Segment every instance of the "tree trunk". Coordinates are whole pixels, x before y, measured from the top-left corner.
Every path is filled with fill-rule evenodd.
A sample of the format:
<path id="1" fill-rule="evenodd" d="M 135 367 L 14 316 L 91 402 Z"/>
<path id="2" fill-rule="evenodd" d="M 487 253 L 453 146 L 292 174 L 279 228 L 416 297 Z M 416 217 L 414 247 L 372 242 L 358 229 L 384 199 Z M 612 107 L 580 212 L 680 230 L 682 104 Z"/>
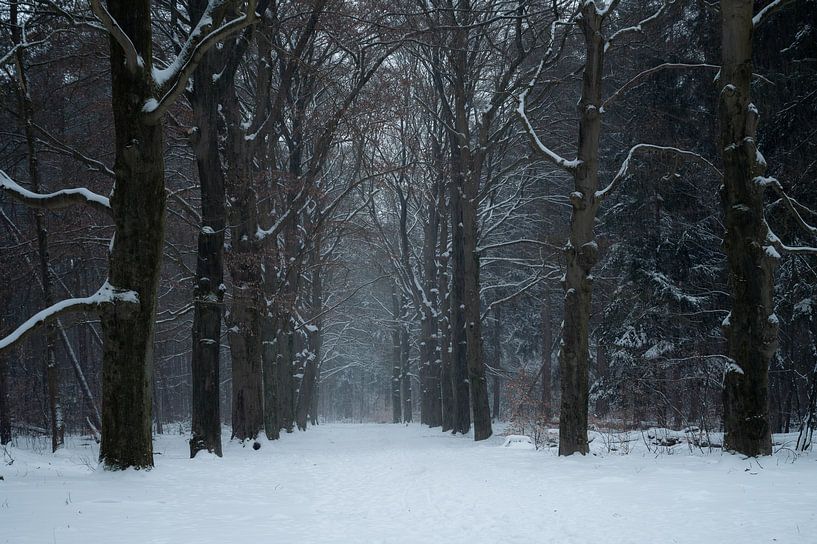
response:
<path id="1" fill-rule="evenodd" d="M 283 283 L 276 298 L 277 309 L 279 313 L 278 350 L 278 416 L 281 429 L 292 432 L 294 427 L 296 406 L 294 370 L 296 365 L 296 332 L 294 328 L 294 319 L 298 296 L 300 267 L 299 240 L 297 215 L 293 209 L 284 231 L 284 260 L 286 266 Z M 289 187 L 288 203 L 290 207 L 294 206 L 294 194 L 298 188 Z M 300 181 L 300 167 L 291 168 L 292 179 Z"/>
<path id="2" fill-rule="evenodd" d="M 543 303 L 541 315 L 542 341 L 542 346 L 543 354 L 541 375 L 542 379 L 541 413 L 546 422 L 551 417 L 552 396 L 552 386 L 551 382 L 552 368 L 552 351 L 553 343 L 551 321 L 550 288 L 545 287 L 543 298 Z"/>
<path id="3" fill-rule="evenodd" d="M 492 435 L 491 416 L 485 367 L 481 320 L 480 290 L 479 273 L 479 254 L 477 250 L 477 235 L 478 179 L 471 179 L 468 183 L 468 189 L 463 200 L 463 210 L 464 238 L 463 243 L 464 261 L 464 298 L 466 331 L 468 379 L 474 428 L 474 439 L 478 441 L 486 439 Z"/>
<path id="4" fill-rule="evenodd" d="M 722 66 L 717 84 L 719 88 L 720 141 L 724 170 L 721 198 L 725 214 L 726 231 L 724 245 L 727 256 L 730 284 L 733 296 L 731 314 L 724 327 L 728 346 L 728 354 L 736 368 L 730 368 L 725 377 L 723 394 L 724 422 L 724 448 L 750 456 L 771 455 L 771 441 L 768 400 L 768 365 L 777 348 L 778 326 L 774 312 L 773 285 L 777 254 L 770 246 L 768 227 L 764 217 L 763 188 L 753 180 L 764 173 L 765 165 L 756 147 L 757 110 L 751 102 L 753 4 L 752 0 L 723 0 L 721 4 L 722 24 Z"/>
<path id="5" fill-rule="evenodd" d="M 280 438 L 281 425 L 278 415 L 279 402 L 278 397 L 279 392 L 278 375 L 278 348 L 279 344 L 278 331 L 278 318 L 273 315 L 266 315 L 262 322 L 262 363 L 263 385 L 263 417 L 265 434 L 268 440 L 276 440 Z"/>
<path id="6" fill-rule="evenodd" d="M 448 266 L 448 233 L 449 217 L 441 213 L 440 222 L 439 249 L 440 259 L 437 273 L 440 305 L 439 342 L 439 357 L 441 362 L 440 377 L 441 409 L 441 426 L 443 433 L 454 429 L 456 404 L 455 406 L 453 383 L 453 365 L 451 349 L 451 319 Z M 439 207 L 441 211 L 445 209 L 446 198 L 445 191 L 442 191 Z"/>
<path id="7" fill-rule="evenodd" d="M 437 338 L 439 306 L 437 283 L 437 267 L 436 258 L 440 216 L 438 205 L 439 193 L 442 189 L 440 180 L 435 185 L 434 192 L 426 204 L 428 216 L 424 226 L 423 255 L 423 290 L 427 298 L 422 301 L 421 316 L 420 366 L 424 368 L 425 379 L 422 390 L 424 422 L 432 428 L 441 426 L 440 382 L 441 363 L 438 357 L 438 343 Z"/>
<path id="8" fill-rule="evenodd" d="M 296 410 L 296 424 L 300 430 L 305 430 L 310 410 L 313 404 L 312 398 L 315 393 L 315 386 L 318 366 L 320 361 L 321 349 L 321 328 L 322 324 L 320 316 L 323 306 L 322 269 L 321 262 L 321 236 L 317 234 L 311 256 L 312 264 L 310 303 L 312 318 L 308 331 L 308 340 L 309 350 L 304 366 L 304 371 L 298 398 L 298 402 Z"/>
<path id="9" fill-rule="evenodd" d="M 400 323 L 400 352 L 401 374 L 401 393 L 403 405 L 403 423 L 412 422 L 412 396 L 411 379 L 409 365 L 409 359 L 410 351 L 408 325 Z M 405 307 L 406 301 L 404 297 L 401 307 Z"/>
<path id="10" fill-rule="evenodd" d="M 191 403 L 192 419 L 190 445 L 191 458 L 203 449 L 222 456 L 220 409 L 220 341 L 224 289 L 223 282 L 223 252 L 226 221 L 224 172 L 219 157 L 218 133 L 220 86 L 213 81 L 213 75 L 219 72 L 219 51 L 214 48 L 207 52 L 194 73 L 190 100 L 196 120 L 196 129 L 192 142 L 198 169 L 201 197 L 201 227 L 198 233 L 198 247 L 195 285 L 193 295 L 193 318 L 191 374 L 192 390 Z M 192 21 L 199 20 L 207 4 L 207 0 L 188 0 L 188 10 Z"/>
<path id="11" fill-rule="evenodd" d="M 8 369 L 7 354 L 0 354 L 0 445 L 10 444 L 12 438 L 11 431 L 10 407 L 8 393 Z M 0 314 L 0 330 L 2 327 L 2 314 Z"/>
<path id="12" fill-rule="evenodd" d="M 595 3 L 587 2 L 582 4 L 582 16 L 579 23 L 585 38 L 586 57 L 583 75 L 581 98 L 578 105 L 580 118 L 578 153 L 579 164 L 574 174 L 575 191 L 569 196 L 572 206 L 569 241 L 565 250 L 567 266 L 564 282 L 564 319 L 560 360 L 561 399 L 559 455 L 585 454 L 589 451 L 587 434 L 588 412 L 588 387 L 589 323 L 591 310 L 592 278 L 590 273 L 598 258 L 598 249 L 594 237 L 594 225 L 598 202 L 594 200 L 598 185 L 598 163 L 601 122 L 600 112 L 604 41 L 601 31 L 603 16 L 597 12 Z"/>
<path id="13" fill-rule="evenodd" d="M 223 109 L 228 122 L 227 153 L 227 191 L 230 203 L 228 211 L 231 228 L 231 242 L 225 258 L 233 284 L 233 300 L 229 317 L 230 328 L 228 335 L 232 359 L 232 437 L 240 440 L 255 439 L 263 425 L 262 370 L 262 330 L 261 323 L 264 307 L 261 286 L 262 271 L 260 266 L 261 252 L 256 237 L 258 226 L 256 205 L 257 201 L 251 157 L 245 142 L 238 102 L 234 88 L 229 88 L 229 97 Z"/>
<path id="14" fill-rule="evenodd" d="M 495 313 L 495 324 L 493 334 L 493 343 L 495 362 L 494 369 L 495 373 L 493 383 L 493 409 L 492 416 L 494 420 L 499 420 L 500 416 L 501 388 L 501 379 L 500 374 L 502 370 L 501 349 L 501 307 L 497 306 Z"/>
<path id="15" fill-rule="evenodd" d="M 17 71 L 20 113 L 20 118 L 24 131 L 26 143 L 29 179 L 34 193 L 40 193 L 42 189 L 33 123 L 33 106 L 28 86 L 27 75 L 23 48 L 17 48 L 15 55 L 15 66 Z M 45 332 L 46 348 L 46 371 L 52 451 L 55 452 L 64 441 L 64 422 L 59 387 L 59 372 L 57 366 L 55 347 L 55 323 L 47 323 Z M 41 283 L 45 307 L 51 307 L 54 303 L 51 278 L 49 271 L 49 260 L 48 237 L 43 209 L 37 209 L 32 212 L 36 229 Z M 23 39 L 18 21 L 18 1 L 10 3 L 10 11 L 14 43 L 20 44 Z"/>
<path id="16" fill-rule="evenodd" d="M 451 327 L 451 375 L 454 406 L 453 432 L 465 434 L 470 430 L 470 397 L 468 379 L 467 340 L 465 326 L 465 271 L 462 192 L 461 173 L 454 171 L 455 180 L 451 185 L 450 199 L 451 208 L 452 248 L 451 262 L 452 266 L 452 278 L 449 307 Z"/>
<path id="17" fill-rule="evenodd" d="M 103 353 L 102 441 L 100 448 L 100 458 L 107 468 L 148 467 L 153 465 L 151 426 L 153 347 L 157 291 L 163 253 L 165 197 L 162 123 L 147 124 L 142 106 L 154 96 L 151 82 L 152 56 L 150 2 L 146 0 L 132 1 L 108 0 L 108 9 L 142 56 L 142 65 L 133 72 L 128 68 L 124 52 L 111 37 L 111 62 L 112 96 L 115 132 L 115 187 L 110 201 L 116 232 L 109 258 L 109 282 L 114 288 L 135 291 L 140 299 L 137 305 L 119 300 L 107 306 L 100 312 L 104 342 Z"/>
<path id="18" fill-rule="evenodd" d="M 321 385 L 320 374 L 320 364 L 317 364 L 315 370 L 315 376 L 313 390 L 311 397 L 309 414 L 310 424 L 313 425 L 318 425 L 319 419 L 318 420 L 319 402 Z"/>
<path id="19" fill-rule="evenodd" d="M 400 423 L 402 419 L 401 384 L 401 374 L 402 370 L 401 361 L 401 323 L 400 325 L 401 313 L 400 304 L 396 286 L 392 285 L 392 314 L 394 320 L 392 334 L 392 388 L 391 392 L 392 404 L 393 423 Z"/>

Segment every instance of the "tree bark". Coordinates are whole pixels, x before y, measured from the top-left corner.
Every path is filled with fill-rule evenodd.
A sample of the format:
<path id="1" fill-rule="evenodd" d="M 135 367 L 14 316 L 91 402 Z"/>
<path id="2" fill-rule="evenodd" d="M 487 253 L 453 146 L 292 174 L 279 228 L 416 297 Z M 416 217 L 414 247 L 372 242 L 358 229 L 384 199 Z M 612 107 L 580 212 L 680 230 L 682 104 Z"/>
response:
<path id="1" fill-rule="evenodd" d="M 317 234 L 312 251 L 311 262 L 312 268 L 311 281 L 310 304 L 312 316 L 311 326 L 308 330 L 308 340 L 309 352 L 304 365 L 304 373 L 301 383 L 296 411 L 296 424 L 300 430 L 306 430 L 306 425 L 313 403 L 312 398 L 315 393 L 315 387 L 317 375 L 317 368 L 320 361 L 321 351 L 321 330 L 322 322 L 320 316 L 323 306 L 323 293 L 321 255 L 321 236 Z"/>
<path id="2" fill-rule="evenodd" d="M 551 320 L 550 289 L 545 287 L 543 298 L 543 303 L 541 315 L 542 341 L 542 346 L 543 354 L 541 376 L 542 376 L 541 407 L 541 412 L 543 417 L 546 421 L 551 417 L 552 395 L 552 384 L 551 380 L 552 370 L 552 351 L 553 344 Z"/>
<path id="3" fill-rule="evenodd" d="M 451 261 L 452 265 L 452 278 L 450 295 L 451 351 L 451 376 L 454 407 L 453 429 L 454 433 L 466 434 L 470 429 L 470 396 L 468 380 L 467 347 L 464 312 L 465 308 L 465 266 L 461 182 L 454 181 L 451 185 L 450 197 L 451 207 L 452 249 Z M 461 177 L 455 172 L 454 178 Z"/>
<path id="4" fill-rule="evenodd" d="M 771 441 L 768 400 L 768 365 L 777 348 L 778 324 L 774 312 L 773 285 L 777 254 L 770 247 L 770 232 L 764 216 L 763 188 L 753 180 L 764 173 L 765 164 L 756 147 L 757 110 L 751 102 L 753 4 L 752 0 L 723 0 L 721 4 L 722 26 L 722 64 L 718 82 L 719 91 L 720 145 L 724 168 L 721 196 L 726 226 L 724 245 L 727 257 L 732 299 L 731 314 L 724 327 L 728 346 L 728 353 L 736 368 L 730 368 L 725 375 L 723 397 L 724 421 L 724 448 L 750 456 L 771 455 Z"/>
<path id="5" fill-rule="evenodd" d="M 233 297 L 229 319 L 228 337 L 232 359 L 232 437 L 240 440 L 255 439 L 263 426 L 262 363 L 262 328 L 261 323 L 264 307 L 261 286 L 262 272 L 260 264 L 261 252 L 256 236 L 258 225 L 256 205 L 257 201 L 252 164 L 252 157 L 246 145 L 235 89 L 230 87 L 224 110 L 228 125 L 227 148 L 227 174 L 226 185 L 230 206 L 228 210 L 231 233 L 231 242 L 225 259 L 232 279 Z"/>
<path id="6" fill-rule="evenodd" d="M 23 48 L 17 48 L 15 55 L 15 65 L 17 72 L 20 114 L 20 119 L 24 132 L 26 144 L 29 179 L 34 193 L 40 193 L 42 189 L 33 123 L 33 104 L 30 96 Z M 55 345 L 56 328 L 54 323 L 47 323 L 45 332 L 46 372 L 52 452 L 55 452 L 64 441 L 64 423 L 62 406 L 60 398 L 59 375 L 56 358 Z M 32 210 L 37 238 L 40 277 L 45 307 L 51 307 L 54 303 L 49 261 L 48 235 L 43 208 Z M 17 44 L 22 43 L 21 29 L 18 23 L 18 2 L 14 1 L 10 3 L 10 17 L 12 26 L 13 40 Z"/>
<path id="7" fill-rule="evenodd" d="M 8 394 L 8 369 L 7 354 L 0 352 L 0 445 L 10 444 L 12 438 L 11 429 L 10 404 Z M 2 328 L 2 324 L 3 317 L 0 313 L 0 328 Z"/>
<path id="8" fill-rule="evenodd" d="M 152 55 L 150 2 L 146 0 L 132 1 L 108 0 L 108 10 L 142 56 L 142 65 L 131 71 L 128 67 L 125 53 L 111 36 L 111 64 L 112 94 L 115 134 L 115 187 L 110 201 L 116 232 L 109 258 L 109 281 L 115 288 L 135 291 L 139 298 L 139 304 L 117 301 L 103 308 L 101 318 L 104 342 L 103 353 L 102 438 L 99 457 L 108 469 L 153 466 L 151 430 L 152 380 L 156 298 L 163 253 L 165 201 L 163 139 L 161 123 L 150 124 L 146 122 L 143 106 L 153 95 L 150 73 L 152 68 Z"/>
<path id="9" fill-rule="evenodd" d="M 491 416 L 485 370 L 483 342 L 482 334 L 479 271 L 479 254 L 477 250 L 477 215 L 479 178 L 474 175 L 467 177 L 466 192 L 463 201 L 463 211 L 464 237 L 463 241 L 464 263 L 464 317 L 466 328 L 468 382 L 470 389 L 471 406 L 474 429 L 474 439 L 477 441 L 489 438 L 492 434 Z"/>
<path id="10" fill-rule="evenodd" d="M 412 392 L 409 362 L 410 348 L 408 326 L 404 323 L 400 323 L 400 356 L 401 372 L 400 376 L 401 380 L 401 394 L 403 406 L 403 422 L 407 423 L 412 421 Z M 403 296 L 401 307 L 405 307 L 407 301 Z"/>
<path id="11" fill-rule="evenodd" d="M 425 378 L 423 388 L 423 400 L 425 423 L 432 428 L 441 426 L 441 395 L 440 386 L 441 364 L 438 355 L 438 338 L 437 340 L 439 305 L 437 283 L 437 268 L 436 257 L 439 228 L 438 192 L 442 190 L 438 182 L 431 199 L 427 204 L 428 215 L 424 230 L 423 255 L 423 289 L 427 299 L 422 301 L 421 324 L 420 363 L 425 369 Z"/>
<path id="12" fill-rule="evenodd" d="M 441 362 L 440 377 L 441 407 L 441 428 L 444 433 L 454 429 L 456 406 L 454 396 L 453 364 L 451 349 L 451 319 L 448 264 L 449 259 L 448 234 L 449 217 L 441 213 L 440 220 L 439 251 L 440 259 L 437 273 L 440 305 L 439 342 L 439 357 Z M 446 191 L 442 190 L 439 207 L 441 212 L 445 209 L 446 197 Z"/>
<path id="13" fill-rule="evenodd" d="M 201 227 L 198 234 L 198 247 L 195 285 L 193 295 L 193 320 L 191 374 L 192 389 L 191 404 L 192 419 L 190 445 L 191 458 L 203 450 L 222 456 L 220 409 L 220 344 L 224 289 L 223 280 L 223 252 L 226 221 L 224 173 L 219 155 L 218 130 L 219 103 L 222 95 L 221 85 L 213 81 L 213 76 L 220 71 L 218 50 L 212 49 L 205 54 L 194 74 L 190 101 L 196 120 L 196 130 L 191 141 L 198 168 L 201 198 Z M 192 20 L 198 20 L 209 3 L 205 0 L 188 0 L 188 11 Z"/>
<path id="14" fill-rule="evenodd" d="M 589 322 L 591 310 L 592 278 L 590 273 L 598 258 L 598 249 L 594 237 L 594 225 L 598 203 L 595 199 L 598 182 L 599 139 L 601 127 L 601 91 L 604 45 L 604 38 L 601 33 L 603 17 L 597 12 L 595 2 L 584 2 L 582 6 L 579 24 L 585 38 L 586 56 L 583 72 L 581 97 L 578 105 L 580 120 L 578 148 L 579 164 L 574 173 L 575 190 L 570 197 L 572 208 L 569 241 L 565 250 L 566 262 L 564 312 L 560 358 L 561 401 L 559 455 L 585 454 L 589 452 L 587 435 L 588 407 Z"/>
<path id="15" fill-rule="evenodd" d="M 495 313 L 495 323 L 493 333 L 493 343 L 495 362 L 494 368 L 495 372 L 493 383 L 493 407 L 492 416 L 494 420 L 499 420 L 500 416 L 501 390 L 501 379 L 500 374 L 502 370 L 501 345 L 501 307 L 497 306 Z"/>
<path id="16" fill-rule="evenodd" d="M 401 314 L 400 301 L 396 286 L 392 284 L 392 313 L 394 322 L 392 332 L 392 369 L 391 390 L 393 423 L 401 423 L 402 419 L 401 384 L 401 374 L 402 370 L 401 359 Z"/>

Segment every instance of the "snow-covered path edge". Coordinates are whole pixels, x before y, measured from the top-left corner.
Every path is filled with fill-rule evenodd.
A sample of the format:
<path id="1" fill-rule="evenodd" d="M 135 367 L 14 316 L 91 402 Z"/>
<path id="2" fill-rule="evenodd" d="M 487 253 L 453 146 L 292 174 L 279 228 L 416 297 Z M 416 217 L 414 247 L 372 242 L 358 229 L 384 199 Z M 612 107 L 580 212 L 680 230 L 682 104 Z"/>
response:
<path id="1" fill-rule="evenodd" d="M 496 542 L 575 543 L 600 542 L 758 543 L 767 542 L 817 542 L 817 455 L 801 455 L 795 462 L 787 451 L 757 463 L 734 455 L 690 453 L 687 448 L 676 448 L 677 454 L 657 456 L 637 447 L 631 454 L 557 458 L 554 453 L 502 447 L 502 436 L 480 443 L 414 425 L 333 424 L 286 436 L 278 442 L 263 441 L 259 451 L 225 440 L 224 459 L 204 455 L 189 461 L 185 435 L 164 435 L 156 438 L 157 467 L 150 471 L 107 472 L 95 469 L 96 448 L 75 440 L 56 454 L 31 451 L 30 444 L 8 449 L 15 463 L 0 462 L 0 542 L 12 544 L 71 543 L 200 543 Z"/>

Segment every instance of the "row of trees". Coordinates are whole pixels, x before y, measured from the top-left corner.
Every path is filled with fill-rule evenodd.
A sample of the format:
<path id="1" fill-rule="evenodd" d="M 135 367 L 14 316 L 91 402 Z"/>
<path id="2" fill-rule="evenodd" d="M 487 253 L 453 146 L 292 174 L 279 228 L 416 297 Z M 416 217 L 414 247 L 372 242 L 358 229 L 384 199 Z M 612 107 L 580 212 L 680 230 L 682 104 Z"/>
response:
<path id="1" fill-rule="evenodd" d="M 791 38 L 780 54 L 809 59 L 809 27 L 792 33 L 800 7 L 776 0 L 756 11 L 748 0 L 724 0 L 717 6 L 677 0 L 633 6 L 589 1 L 544 3 L 479 0 L 393 3 L 170 1 L 157 2 L 8 2 L 5 92 L 12 137 L 3 154 L 7 248 L 37 281 L 35 297 L 10 281 L 0 361 L 0 439 L 10 437 L 8 389 L 31 372 L 24 361 L 43 361 L 52 448 L 58 448 L 65 428 L 60 367 L 73 369 L 84 424 L 101 434 L 101 459 L 108 468 L 152 466 L 151 414 L 168 409 L 191 419 L 191 457 L 203 449 L 221 455 L 222 406 L 228 407 L 233 439 L 248 440 L 306 428 L 321 412 L 347 417 L 389 407 L 393 422 L 410 421 L 415 411 L 428 426 L 488 439 L 503 407 L 502 383 L 533 368 L 546 418 L 555 410 L 551 384 L 559 380 L 560 454 L 586 453 L 591 405 L 598 416 L 620 415 L 627 403 L 645 419 L 644 404 L 685 424 L 710 417 L 711 394 L 723 392 L 724 447 L 750 455 L 770 454 L 769 364 L 785 369 L 787 413 L 813 414 L 816 397 L 814 357 L 789 360 L 799 341 L 815 346 L 809 281 L 795 279 L 812 254 L 807 160 L 794 165 L 784 156 L 797 146 L 780 145 L 784 176 L 801 176 L 788 192 L 765 171 L 752 92 L 770 79 L 754 73 L 752 47 L 765 25 L 776 24 Z M 786 78 L 791 96 L 782 111 L 813 106 L 814 67 L 800 64 Z M 55 213 L 78 205 L 87 211 L 60 217 L 72 228 L 51 234 L 43 208 Z M 792 307 L 782 349 L 777 344 L 780 304 Z M 785 290 L 775 299 L 775 264 L 783 253 Z M 43 351 L 22 341 L 44 324 Z M 71 190 L 63 172 L 92 181 Z M 722 342 L 715 322 L 730 303 Z M 714 188 L 722 184 L 722 210 L 715 209 Z M 94 295 L 78 298 L 95 280 L 102 285 Z M 111 59 L 106 70 L 91 61 L 103 53 Z M 46 307 L 18 326 L 30 306 Z M 781 239 L 771 232 L 766 214 L 773 214 Z M 553 332 L 563 303 L 561 339 Z M 37 410 L 16 400 L 19 415 Z M 111 50 L 105 54 L 99 38 L 107 34 Z M 14 201 L 39 210 L 30 217 Z M 720 45 L 709 37 L 720 22 Z M 37 236 L 29 246 L 23 223 Z M 786 130 L 809 130 L 792 121 Z M 551 368 L 557 343 L 559 368 Z"/>

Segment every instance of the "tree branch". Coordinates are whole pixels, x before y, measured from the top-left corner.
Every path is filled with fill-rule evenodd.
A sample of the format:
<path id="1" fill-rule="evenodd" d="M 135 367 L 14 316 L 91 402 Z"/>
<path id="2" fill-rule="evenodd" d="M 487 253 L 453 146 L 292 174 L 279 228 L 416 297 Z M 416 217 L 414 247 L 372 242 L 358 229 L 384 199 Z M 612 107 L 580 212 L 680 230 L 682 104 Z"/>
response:
<path id="1" fill-rule="evenodd" d="M 643 26 L 652 22 L 659 18 L 668 6 L 669 2 L 665 1 L 656 12 L 632 26 L 623 28 L 613 33 L 604 43 L 604 52 L 606 53 L 614 40 L 629 33 L 639 33 L 643 32 Z"/>
<path id="2" fill-rule="evenodd" d="M 131 73 L 135 74 L 143 64 L 143 62 L 130 38 L 99 0 L 90 0 L 91 9 L 102 24 L 124 51 L 126 59 L 126 66 Z"/>
<path id="3" fill-rule="evenodd" d="M 753 27 L 756 29 L 770 16 L 781 9 L 794 2 L 794 0 L 775 0 L 759 11 L 752 19 Z"/>
<path id="4" fill-rule="evenodd" d="M 72 188 L 46 194 L 35 193 L 24 188 L 11 179 L 4 171 L 0 170 L 0 187 L 16 199 L 31 207 L 46 209 L 59 209 L 78 204 L 85 205 L 110 216 L 111 212 L 109 199 L 84 188 Z"/>
<path id="5" fill-rule="evenodd" d="M 225 0 L 210 0 L 208 6 L 175 59 L 164 69 L 153 69 L 152 77 L 158 89 L 159 99 L 150 101 L 146 103 L 143 110 L 146 114 L 147 123 L 158 123 L 162 117 L 184 90 L 187 82 L 204 56 L 210 48 L 231 34 L 249 26 L 255 23 L 258 19 L 255 0 L 249 0 L 247 13 L 228 22 L 211 31 L 215 10 L 224 7 Z"/>
<path id="6" fill-rule="evenodd" d="M 762 187 L 771 187 L 780 197 L 790 212 L 795 218 L 801 227 L 813 236 L 817 237 L 817 228 L 806 222 L 800 213 L 799 209 L 812 211 L 787 195 L 781 184 L 776 178 L 758 176 L 753 181 Z"/>
<path id="7" fill-rule="evenodd" d="M 634 146 L 630 149 L 618 172 L 608 186 L 603 189 L 596 192 L 595 197 L 597 201 L 602 201 L 612 193 L 621 183 L 626 177 L 628 173 L 631 160 L 636 152 L 644 151 L 659 152 L 671 152 L 680 155 L 690 157 L 706 164 L 721 175 L 720 171 L 708 160 L 702 156 L 693 152 L 672 147 L 661 146 L 641 143 Z"/>
<path id="8" fill-rule="evenodd" d="M 81 311 L 87 312 L 98 311 L 102 305 L 117 302 L 123 302 L 135 304 L 139 303 L 138 293 L 131 291 L 123 290 L 113 287 L 107 282 L 93 295 L 89 297 L 67 299 L 40 311 L 23 323 L 9 335 L 0 340 L 0 353 L 14 347 L 41 326 L 51 322 L 66 314 Z"/>

